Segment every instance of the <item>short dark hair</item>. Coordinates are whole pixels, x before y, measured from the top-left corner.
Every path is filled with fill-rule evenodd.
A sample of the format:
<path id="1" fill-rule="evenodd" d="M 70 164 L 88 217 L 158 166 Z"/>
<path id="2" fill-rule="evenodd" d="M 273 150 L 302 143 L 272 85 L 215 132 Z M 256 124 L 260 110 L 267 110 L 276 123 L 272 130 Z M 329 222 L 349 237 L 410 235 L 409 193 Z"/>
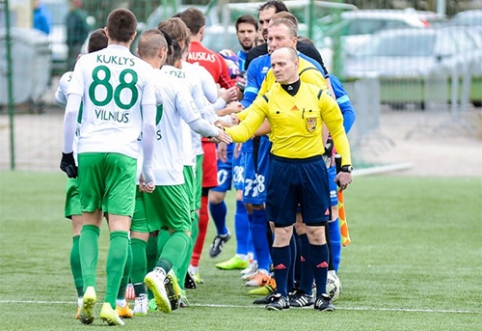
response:
<path id="1" fill-rule="evenodd" d="M 202 11 L 196 8 L 192 7 L 190 7 L 181 13 L 179 17 L 181 18 L 181 19 L 186 25 L 190 31 L 192 35 L 197 35 L 202 27 L 205 26 L 206 19 Z"/>
<path id="2" fill-rule="evenodd" d="M 90 34 L 87 48 L 87 52 L 90 53 L 106 48 L 108 44 L 108 39 L 103 28 L 99 28 L 95 30 Z"/>
<path id="3" fill-rule="evenodd" d="M 312 46 L 316 46 L 315 45 L 312 40 L 307 37 L 301 36 L 299 36 L 298 39 L 299 42 L 301 42 L 312 45 Z"/>
<path id="4" fill-rule="evenodd" d="M 107 27 L 110 38 L 115 41 L 122 42 L 128 42 L 132 37 L 136 31 L 137 27 L 137 20 L 134 14 L 129 10 L 124 8 L 120 8 L 112 11 L 108 16 L 107 21 Z"/>
<path id="5" fill-rule="evenodd" d="M 270 0 L 266 2 L 259 7 L 258 12 L 265 10 L 269 8 L 275 8 L 275 11 L 276 13 L 284 11 L 289 11 L 287 7 L 282 1 L 276 0 Z"/>
<path id="6" fill-rule="evenodd" d="M 243 23 L 246 23 L 251 24 L 255 27 L 255 31 L 259 29 L 258 20 L 253 16 L 249 14 L 246 14 L 241 16 L 236 20 L 235 25 L 236 31 L 238 31 L 238 26 Z"/>
<path id="7" fill-rule="evenodd" d="M 182 57 L 182 50 L 178 42 L 174 40 L 172 44 L 172 53 L 168 55 L 166 62 L 169 65 L 174 66 L 174 65 L 176 61 L 181 59 Z"/>

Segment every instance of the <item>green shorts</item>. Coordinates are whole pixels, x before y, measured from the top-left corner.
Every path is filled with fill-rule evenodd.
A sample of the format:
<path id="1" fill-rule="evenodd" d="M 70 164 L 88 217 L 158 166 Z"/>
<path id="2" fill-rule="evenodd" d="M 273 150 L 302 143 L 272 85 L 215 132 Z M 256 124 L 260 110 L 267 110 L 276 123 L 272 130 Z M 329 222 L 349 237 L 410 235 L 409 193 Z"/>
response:
<path id="1" fill-rule="evenodd" d="M 144 197 L 148 193 L 142 193 L 137 188 L 136 193 L 135 208 L 134 213 L 132 219 L 130 230 L 134 232 L 145 233 L 149 233 L 158 230 L 157 228 L 150 228 L 147 221 L 145 204 L 144 201 Z"/>
<path id="2" fill-rule="evenodd" d="M 68 178 L 66 185 L 66 196 L 64 210 L 64 216 L 69 219 L 74 215 L 81 215 L 82 213 L 77 179 L 72 178 Z"/>
<path id="3" fill-rule="evenodd" d="M 196 168 L 195 177 L 194 192 L 195 206 L 194 210 L 199 210 L 201 207 L 202 185 L 202 173 L 203 155 L 201 154 L 196 156 Z"/>
<path id="4" fill-rule="evenodd" d="M 194 190 L 195 178 L 194 172 L 192 166 L 184 166 L 183 170 L 183 174 L 185 182 L 186 189 L 188 196 L 189 201 L 190 209 L 191 212 L 195 210 L 195 206 L 196 207 L 194 194 L 195 194 Z"/>
<path id="5" fill-rule="evenodd" d="M 81 206 L 83 212 L 93 212 L 99 208 L 106 213 L 124 216 L 132 216 L 134 212 L 137 169 L 137 159 L 118 153 L 82 153 L 78 155 L 78 180 Z"/>
<path id="6" fill-rule="evenodd" d="M 174 231 L 191 231 L 191 224 L 189 200 L 186 187 L 183 183 L 182 185 L 162 186 L 156 186 L 155 191 L 149 194 L 147 193 L 142 194 L 145 208 L 145 214 L 150 232 L 161 229 L 170 229 Z"/>

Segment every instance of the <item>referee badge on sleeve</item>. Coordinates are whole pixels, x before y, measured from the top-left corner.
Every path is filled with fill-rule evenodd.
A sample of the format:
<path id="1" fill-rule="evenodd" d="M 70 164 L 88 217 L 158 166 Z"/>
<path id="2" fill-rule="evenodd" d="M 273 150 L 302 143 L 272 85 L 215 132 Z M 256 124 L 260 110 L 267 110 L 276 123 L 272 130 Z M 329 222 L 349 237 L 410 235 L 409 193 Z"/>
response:
<path id="1" fill-rule="evenodd" d="M 305 123 L 307 131 L 311 133 L 311 132 L 315 131 L 317 124 L 317 118 L 315 117 L 311 118 L 307 118 L 305 119 Z"/>

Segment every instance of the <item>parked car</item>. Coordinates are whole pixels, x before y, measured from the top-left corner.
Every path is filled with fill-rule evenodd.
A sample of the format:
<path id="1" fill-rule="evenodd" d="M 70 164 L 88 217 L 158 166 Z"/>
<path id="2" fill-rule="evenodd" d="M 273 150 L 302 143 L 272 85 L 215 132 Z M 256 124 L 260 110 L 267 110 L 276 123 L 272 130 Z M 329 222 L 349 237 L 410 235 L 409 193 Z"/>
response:
<path id="1" fill-rule="evenodd" d="M 146 21 L 146 25 L 147 29 L 151 29 L 157 27 L 158 23 L 174 15 L 187 9 L 188 8 L 193 7 L 198 9 L 205 13 L 206 21 L 206 26 L 216 25 L 220 25 L 220 20 L 216 8 L 211 8 L 208 12 L 208 7 L 200 5 L 181 5 L 176 7 L 176 13 L 173 6 L 165 6 L 161 5 L 154 10 L 149 16 Z"/>
<path id="2" fill-rule="evenodd" d="M 406 103 L 418 103 L 423 109 L 425 94 L 424 87 L 425 78 L 435 75 L 443 75 L 449 79 L 453 71 L 462 75 L 462 68 L 470 64 L 472 79 L 470 99 L 475 105 L 480 106 L 482 99 L 482 52 L 479 45 L 481 41 L 473 30 L 464 27 L 448 26 L 444 28 L 432 29 L 401 29 L 379 32 L 347 57 L 342 76 L 345 80 L 354 80 L 366 77 L 379 77 L 381 85 L 381 102 L 393 105 L 398 105 Z M 450 86 L 448 91 L 442 92 L 450 96 Z"/>
<path id="3" fill-rule="evenodd" d="M 457 25 L 481 26 L 482 26 L 482 9 L 474 10 L 476 9 L 472 10 L 468 10 L 460 12 L 454 15 L 450 21 L 452 24 Z"/>
<path id="4" fill-rule="evenodd" d="M 339 17 L 335 15 L 331 15 L 320 18 L 317 22 L 318 31 L 313 40 L 320 52 L 329 70 L 332 70 L 334 42 L 338 36 L 341 40 L 341 51 L 343 55 L 342 60 L 344 60 L 346 55 L 355 51 L 359 46 L 365 42 L 375 33 L 379 31 L 403 28 L 426 28 L 433 24 L 445 21 L 445 16 L 426 11 L 417 11 L 412 8 L 402 10 L 365 10 L 345 11 L 341 13 Z"/>

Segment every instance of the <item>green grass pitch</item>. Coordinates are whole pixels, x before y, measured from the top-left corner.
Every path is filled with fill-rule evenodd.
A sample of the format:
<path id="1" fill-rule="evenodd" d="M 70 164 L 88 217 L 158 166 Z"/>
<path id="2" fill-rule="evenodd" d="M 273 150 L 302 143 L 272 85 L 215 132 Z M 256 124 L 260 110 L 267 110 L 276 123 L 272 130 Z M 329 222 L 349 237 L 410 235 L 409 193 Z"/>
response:
<path id="1" fill-rule="evenodd" d="M 309 309 L 271 312 L 251 304 L 253 297 L 248 295 L 237 271 L 219 271 L 214 264 L 231 257 L 235 248 L 235 239 L 229 241 L 220 257 L 212 260 L 208 254 L 208 247 L 214 235 L 214 226 L 211 221 L 200 266 L 201 275 L 205 283 L 196 290 L 187 290 L 192 307 L 175 311 L 171 314 L 152 313 L 145 317 L 126 321 L 125 330 L 233 330 L 240 331 L 269 330 L 371 330 L 434 330 L 482 330 L 482 178 L 449 179 L 385 176 L 357 177 L 346 193 L 345 201 L 352 243 L 343 250 L 339 275 L 343 285 L 343 291 L 334 313 L 322 313 Z M 61 173 L 0 171 L 0 330 L 68 330 L 97 329 L 103 325 L 98 317 L 92 326 L 84 326 L 74 319 L 76 304 L 76 295 L 69 267 L 69 254 L 71 242 L 71 226 L 63 217 L 65 175 Z M 101 250 L 98 273 L 98 295 L 101 302 L 105 286 L 105 262 L 108 238 L 105 225 L 101 234 Z M 231 192 L 227 197 L 229 211 L 228 222 L 230 229 L 234 231 L 232 219 L 234 196 Z"/>

